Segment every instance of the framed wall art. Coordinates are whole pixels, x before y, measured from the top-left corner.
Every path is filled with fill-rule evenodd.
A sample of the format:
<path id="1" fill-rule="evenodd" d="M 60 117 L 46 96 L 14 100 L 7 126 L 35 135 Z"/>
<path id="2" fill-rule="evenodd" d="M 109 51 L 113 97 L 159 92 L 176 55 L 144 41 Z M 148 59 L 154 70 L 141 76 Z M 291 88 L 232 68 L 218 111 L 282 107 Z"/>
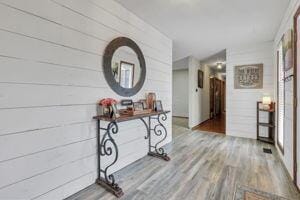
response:
<path id="1" fill-rule="evenodd" d="M 234 88 L 237 89 L 259 89 L 263 88 L 263 64 L 251 64 L 247 65 L 235 66 L 234 83 Z"/>
<path id="2" fill-rule="evenodd" d="M 199 70 L 198 71 L 198 86 L 199 88 L 203 88 L 203 71 Z"/>
<path id="3" fill-rule="evenodd" d="M 293 68 L 294 60 L 293 42 L 293 31 L 290 29 L 283 35 L 282 40 L 282 45 L 283 61 L 284 71 L 286 71 L 286 72 Z"/>

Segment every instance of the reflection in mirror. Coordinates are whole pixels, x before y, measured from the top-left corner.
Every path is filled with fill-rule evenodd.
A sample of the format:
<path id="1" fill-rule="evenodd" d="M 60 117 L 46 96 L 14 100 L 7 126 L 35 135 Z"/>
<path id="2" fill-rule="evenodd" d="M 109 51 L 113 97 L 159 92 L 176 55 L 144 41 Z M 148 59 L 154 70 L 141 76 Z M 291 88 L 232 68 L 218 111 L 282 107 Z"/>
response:
<path id="1" fill-rule="evenodd" d="M 141 68 L 140 70 L 140 65 L 137 54 L 130 48 L 126 46 L 123 46 L 119 48 L 114 52 L 111 64 L 113 76 L 115 80 L 121 87 L 126 88 L 133 88 L 139 80 L 140 78 Z"/>
<path id="2" fill-rule="evenodd" d="M 132 88 L 134 83 L 133 84 L 134 74 L 134 64 L 121 61 L 120 66 L 120 83 L 121 87 L 128 88 Z"/>

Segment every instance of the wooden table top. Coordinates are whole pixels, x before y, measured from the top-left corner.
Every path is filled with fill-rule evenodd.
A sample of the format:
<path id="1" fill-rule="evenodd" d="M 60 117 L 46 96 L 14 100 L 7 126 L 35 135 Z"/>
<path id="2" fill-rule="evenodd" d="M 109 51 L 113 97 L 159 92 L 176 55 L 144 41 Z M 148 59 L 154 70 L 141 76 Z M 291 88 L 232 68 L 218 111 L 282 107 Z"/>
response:
<path id="1" fill-rule="evenodd" d="M 117 118 L 111 118 L 107 116 L 102 115 L 94 116 L 93 119 L 101 120 L 110 122 L 114 121 L 117 122 L 121 122 L 133 120 L 146 117 L 154 116 L 162 114 L 166 114 L 170 112 L 171 111 L 151 111 L 153 112 L 142 114 L 130 115 L 126 115 L 124 114 Z"/>

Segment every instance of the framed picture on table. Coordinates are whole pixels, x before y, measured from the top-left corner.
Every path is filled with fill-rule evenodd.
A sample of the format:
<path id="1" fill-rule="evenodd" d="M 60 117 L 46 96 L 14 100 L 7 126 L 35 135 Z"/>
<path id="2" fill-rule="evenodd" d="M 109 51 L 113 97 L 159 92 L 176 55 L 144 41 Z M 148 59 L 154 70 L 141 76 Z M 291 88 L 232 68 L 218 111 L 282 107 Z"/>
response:
<path id="1" fill-rule="evenodd" d="M 148 109 L 147 104 L 147 100 L 145 99 L 141 99 L 143 100 L 138 101 L 142 103 L 143 107 L 143 109 Z"/>
<path id="2" fill-rule="evenodd" d="M 140 111 L 144 110 L 144 108 L 142 102 L 135 102 L 134 101 L 133 106 L 134 111 Z"/>
<path id="3" fill-rule="evenodd" d="M 161 100 L 157 100 L 155 101 L 154 102 L 154 110 L 158 112 L 163 111 L 163 108 Z"/>

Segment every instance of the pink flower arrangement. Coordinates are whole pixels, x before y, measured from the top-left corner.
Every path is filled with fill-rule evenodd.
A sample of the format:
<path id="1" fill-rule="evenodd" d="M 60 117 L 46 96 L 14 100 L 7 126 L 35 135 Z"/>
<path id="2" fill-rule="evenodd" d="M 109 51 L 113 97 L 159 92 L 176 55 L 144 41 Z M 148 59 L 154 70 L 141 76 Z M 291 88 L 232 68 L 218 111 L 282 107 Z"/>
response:
<path id="1" fill-rule="evenodd" d="M 101 106 L 108 107 L 113 105 L 118 103 L 117 102 L 115 99 L 111 98 L 105 98 L 103 99 L 99 102 L 100 107 Z"/>

